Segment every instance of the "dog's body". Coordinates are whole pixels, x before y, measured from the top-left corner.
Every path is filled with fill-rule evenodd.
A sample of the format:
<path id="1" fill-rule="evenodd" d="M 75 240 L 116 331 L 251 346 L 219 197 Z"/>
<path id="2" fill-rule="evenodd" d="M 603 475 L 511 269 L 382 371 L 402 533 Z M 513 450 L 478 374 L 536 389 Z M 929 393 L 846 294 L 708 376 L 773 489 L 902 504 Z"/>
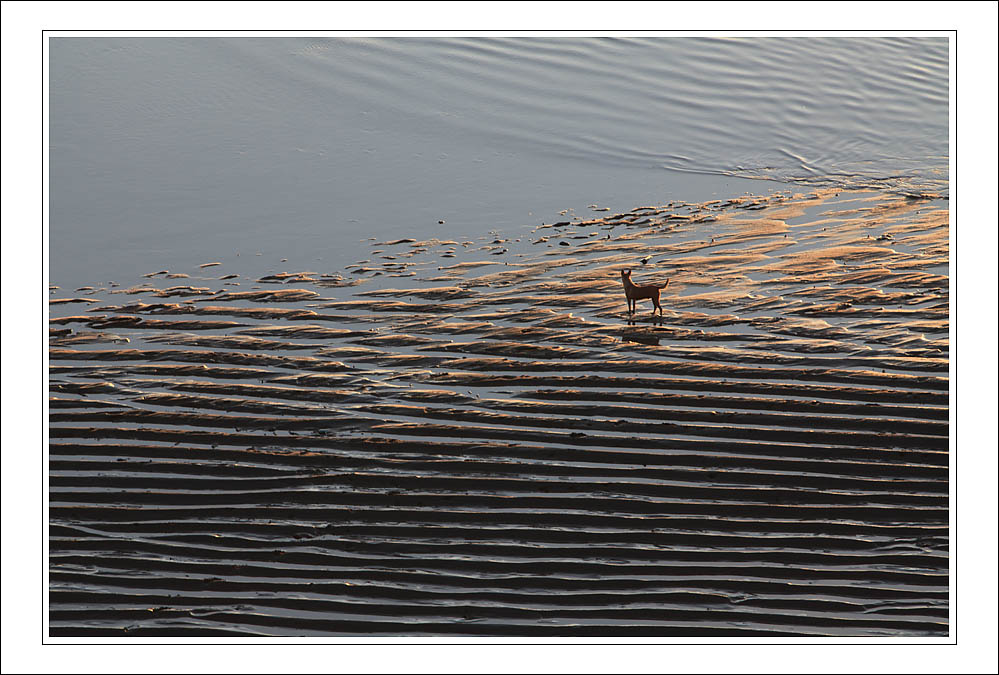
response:
<path id="1" fill-rule="evenodd" d="M 669 285 L 669 278 L 663 286 L 651 285 L 647 285 L 639 286 L 634 284 L 631 279 L 631 269 L 626 269 L 621 272 L 622 281 L 624 286 L 626 297 L 628 301 L 628 309 L 629 313 L 637 312 L 637 300 L 648 299 L 652 300 L 654 307 L 652 312 L 654 315 L 657 308 L 662 317 L 662 308 L 660 302 L 660 291 Z"/>

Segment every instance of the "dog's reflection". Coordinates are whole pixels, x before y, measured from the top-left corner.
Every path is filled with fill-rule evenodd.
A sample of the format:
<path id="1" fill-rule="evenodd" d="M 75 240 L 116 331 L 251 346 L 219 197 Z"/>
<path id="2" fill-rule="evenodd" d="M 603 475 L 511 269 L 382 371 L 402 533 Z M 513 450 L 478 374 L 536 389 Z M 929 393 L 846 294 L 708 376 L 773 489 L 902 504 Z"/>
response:
<path id="1" fill-rule="evenodd" d="M 663 326 L 664 324 L 664 319 L 662 315 L 654 315 L 645 319 L 639 319 L 630 313 L 626 317 L 626 323 L 630 326 L 635 326 L 639 323 L 650 323 L 654 325 Z"/>

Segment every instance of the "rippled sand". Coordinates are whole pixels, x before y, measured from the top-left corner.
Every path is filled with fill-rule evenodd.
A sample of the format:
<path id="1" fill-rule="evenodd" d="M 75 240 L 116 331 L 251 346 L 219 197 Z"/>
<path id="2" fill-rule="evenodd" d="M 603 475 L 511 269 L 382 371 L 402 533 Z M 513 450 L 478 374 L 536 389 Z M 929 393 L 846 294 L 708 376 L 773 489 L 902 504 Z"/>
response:
<path id="1" fill-rule="evenodd" d="M 164 269 L 127 288 L 53 289 L 50 312 L 50 627 L 52 635 L 474 635 L 563 636 L 945 635 L 948 631 L 948 210 L 944 199 L 833 191 L 649 206 L 538 225 L 529 240 L 513 241 L 496 232 L 475 241 L 372 241 L 356 265 L 337 273 L 290 269 L 252 280 L 209 261 L 188 277 Z M 648 300 L 630 317 L 620 278 L 630 268 L 637 283 L 665 283 L 662 318 L 651 316 Z"/>

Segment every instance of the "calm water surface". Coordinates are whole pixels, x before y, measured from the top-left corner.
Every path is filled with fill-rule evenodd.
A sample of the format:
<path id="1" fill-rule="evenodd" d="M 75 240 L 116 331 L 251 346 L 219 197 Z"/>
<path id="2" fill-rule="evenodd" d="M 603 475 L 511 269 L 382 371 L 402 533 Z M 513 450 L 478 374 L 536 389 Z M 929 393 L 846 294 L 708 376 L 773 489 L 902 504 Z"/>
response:
<path id="1" fill-rule="evenodd" d="M 589 204 L 628 209 L 638 205 L 785 189 L 791 184 L 869 186 L 893 190 L 946 192 L 948 177 L 948 42 L 946 38 L 754 38 L 740 39 L 412 38 L 54 38 L 50 43 L 50 282 L 66 288 L 110 281 L 131 284 L 140 274 L 165 269 L 192 273 L 202 261 L 238 262 L 243 275 L 287 265 L 333 273 L 363 254 L 357 241 L 369 237 L 474 237 L 496 228 L 510 234 L 556 218 L 563 208 L 585 213 Z"/>

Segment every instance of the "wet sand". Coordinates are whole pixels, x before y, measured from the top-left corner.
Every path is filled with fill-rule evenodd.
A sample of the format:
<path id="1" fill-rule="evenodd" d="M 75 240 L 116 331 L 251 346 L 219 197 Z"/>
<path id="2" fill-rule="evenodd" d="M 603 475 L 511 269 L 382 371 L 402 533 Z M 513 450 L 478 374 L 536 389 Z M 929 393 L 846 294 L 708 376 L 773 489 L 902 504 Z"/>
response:
<path id="1" fill-rule="evenodd" d="M 622 213 L 593 212 L 539 225 L 522 242 L 494 232 L 474 240 L 370 240 L 354 265 L 340 271 L 284 269 L 248 278 L 232 266 L 203 261 L 147 274 L 131 286 L 50 290 L 50 632 L 59 636 L 340 635 L 651 636 L 919 636 L 948 634 L 949 232 L 947 201 L 934 196 L 830 191 L 644 206 Z M 652 317 L 648 300 L 629 316 L 620 277 L 627 268 L 639 284 L 671 282 L 662 295 L 663 317 Z"/>

